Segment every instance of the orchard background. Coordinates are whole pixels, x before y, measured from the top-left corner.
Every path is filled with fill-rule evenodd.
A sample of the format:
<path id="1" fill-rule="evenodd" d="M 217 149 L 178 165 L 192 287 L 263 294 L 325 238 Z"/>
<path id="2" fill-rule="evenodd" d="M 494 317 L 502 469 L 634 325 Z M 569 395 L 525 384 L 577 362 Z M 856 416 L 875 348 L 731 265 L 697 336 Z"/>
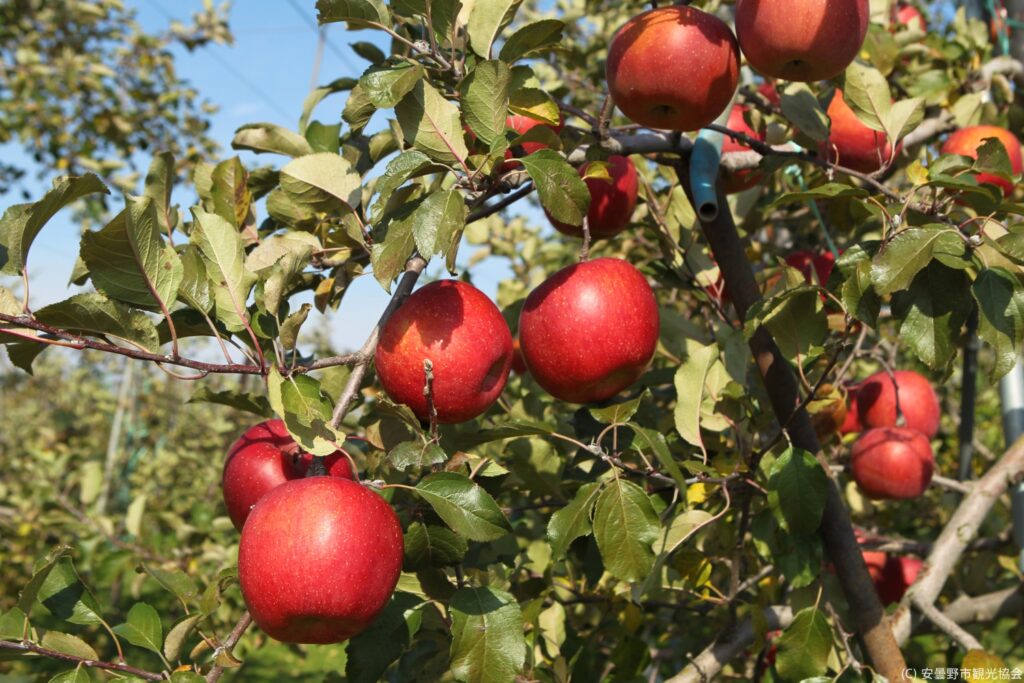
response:
<path id="1" fill-rule="evenodd" d="M 765 80 L 745 68 L 736 99 L 747 111 L 728 128 L 748 130 L 721 157 L 726 181 L 758 167 L 751 189 L 719 198 L 719 211 L 698 217 L 688 196 L 693 136 L 638 128 L 610 105 L 604 65 L 614 31 L 652 3 L 488 0 L 323 0 L 302 4 L 363 60 L 360 69 L 319 75 L 298 119 L 241 126 L 226 151 L 210 136 L 211 107 L 175 70 L 176 55 L 232 41 L 227 8 L 207 5 L 189 21 L 148 33 L 117 0 L 0 1 L 0 141 L 25 151 L 0 169 L 7 208 L 0 225 L 0 340 L 8 358 L 0 368 L 0 681 L 200 680 L 501 681 L 897 680 L 906 667 L 925 680 L 947 666 L 1011 677 L 1024 667 L 1024 604 L 1009 492 L 1024 471 L 1024 446 L 1004 443 L 996 384 L 1016 363 L 1024 336 L 1019 169 L 999 142 L 941 153 L 950 132 L 982 124 L 1022 132 L 1016 24 L 1000 3 L 920 3 L 927 30 L 878 1 L 857 60 L 833 80 L 762 87 Z M 435 426 L 385 397 L 373 368 L 376 334 L 334 343 L 370 283 L 386 316 L 420 283 L 455 275 L 492 293 L 514 335 L 526 296 L 562 267 L 605 256 L 624 258 L 641 271 L 658 299 L 661 334 L 646 373 L 613 399 L 583 407 L 552 398 L 528 373 L 513 372 L 499 400 L 481 418 Z M 343 444 L 364 482 L 391 502 L 405 531 L 405 558 L 396 594 L 371 628 L 342 645 L 288 645 L 250 626 L 237 578 L 238 537 L 220 497 L 227 449 L 247 428 L 276 414 L 305 449 L 322 456 Z M 857 435 L 839 433 L 852 389 L 871 374 L 910 369 L 928 377 L 938 394 L 940 421 L 931 443 L 936 471 L 923 495 L 907 500 L 871 500 L 851 479 L 850 454 Z M 592 183 L 607 182 L 608 156 L 627 154 L 638 170 L 638 201 L 626 231 L 588 244 L 554 231 L 546 214 L 574 227 L 585 222 Z M 866 172 L 818 150 L 839 131 L 830 107 L 840 86 L 855 121 L 894 143 Z M 59 277 L 46 269 L 56 216 L 81 227 L 80 259 Z M 579 352 L 598 353 L 619 320 L 580 331 Z M 799 253 L 839 255 L 829 274 L 792 259 Z M 734 2 L 687 3 L 732 22 Z M 509 114 L 544 122 L 525 134 L 505 125 Z M 261 3 L 238 3 L 231 20 L 258 16 Z M 290 566 L 296 585 L 331 582 Z M 908 557 L 925 561 L 911 577 L 900 573 Z M 980 172 L 1006 185 L 1011 195 L 975 179 Z M 293 520 L 297 529 L 316 529 L 316 516 Z M 34 172 L 53 187 L 34 192 Z"/>

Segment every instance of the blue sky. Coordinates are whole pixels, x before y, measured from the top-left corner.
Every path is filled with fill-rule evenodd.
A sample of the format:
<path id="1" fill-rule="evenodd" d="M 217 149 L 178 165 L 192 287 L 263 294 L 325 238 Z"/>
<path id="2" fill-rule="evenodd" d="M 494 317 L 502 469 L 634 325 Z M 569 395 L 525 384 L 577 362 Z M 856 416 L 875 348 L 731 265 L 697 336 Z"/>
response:
<path id="1" fill-rule="evenodd" d="M 236 129 L 246 123 L 267 121 L 295 129 L 310 85 L 317 42 L 315 23 L 315 0 L 236 0 L 231 10 L 230 23 L 236 42 L 231 46 L 210 46 L 191 53 L 183 49 L 176 50 L 178 74 L 220 109 L 212 118 L 211 136 L 221 145 L 224 159 L 236 153 L 229 146 Z M 65 287 L 77 254 L 79 228 L 71 223 L 69 214 L 62 212 L 47 225 L 33 246 L 31 300 L 34 309 L 61 300 L 75 292 Z M 338 312 L 331 319 L 332 337 L 340 350 L 359 347 L 387 303 L 388 296 L 372 277 L 366 276 L 354 282 Z M 348 32 L 342 23 L 327 26 L 328 47 L 324 51 L 317 82 L 323 84 L 341 76 L 359 76 L 368 63 L 353 52 L 348 43 L 370 41 L 389 51 L 380 34 L 372 31 Z M 126 6 L 137 10 L 137 20 L 150 32 L 163 31 L 172 19 L 186 20 L 201 7 L 201 0 L 126 0 Z M 504 268 L 493 260 L 474 270 L 474 282 L 493 298 Z M 345 97 L 340 95 L 327 98 L 315 111 L 315 119 L 332 123 L 339 120 Z M 283 164 L 284 158 L 241 152 L 240 156 L 246 165 Z M 31 163 L 16 145 L 0 146 L 0 152 L 16 163 L 31 167 Z M 42 195 L 52 178 L 46 178 L 42 183 L 28 183 L 35 199 Z M 173 201 L 183 205 L 191 200 L 191 193 L 184 189 L 177 192 Z M 3 198 L 4 206 L 23 200 L 10 195 Z M 429 272 L 441 273 L 439 266 Z"/>

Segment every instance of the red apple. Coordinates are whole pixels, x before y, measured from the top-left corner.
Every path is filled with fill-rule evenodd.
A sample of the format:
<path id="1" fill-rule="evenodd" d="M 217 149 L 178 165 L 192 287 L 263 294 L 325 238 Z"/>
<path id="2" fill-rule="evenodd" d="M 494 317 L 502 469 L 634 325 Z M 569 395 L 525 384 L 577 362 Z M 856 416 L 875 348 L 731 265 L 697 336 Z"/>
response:
<path id="1" fill-rule="evenodd" d="M 498 308 L 481 292 L 470 284 L 456 280 L 442 280 L 427 285 L 411 295 L 383 326 L 375 358 L 377 373 L 385 391 L 394 401 L 408 405 L 421 420 L 429 419 L 428 405 L 424 393 L 425 381 L 424 360 L 429 359 L 433 365 L 433 399 L 439 423 L 454 423 L 473 419 L 487 410 L 503 390 L 512 364 L 513 350 L 511 333 Z"/>
<path id="2" fill-rule="evenodd" d="M 609 238 L 627 229 L 636 206 L 638 186 L 638 178 L 635 166 L 626 156 L 610 156 L 607 161 L 610 180 L 597 177 L 590 177 L 585 180 L 591 199 L 587 216 L 590 233 L 593 238 Z M 579 237 L 583 236 L 582 227 L 560 223 L 547 214 L 554 227 L 564 234 Z M 579 168 L 580 175 L 584 176 L 589 165 L 589 162 Z"/>
<path id="3" fill-rule="evenodd" d="M 882 579 L 888 558 L 887 554 L 883 552 L 873 551 L 862 551 L 862 555 L 870 576 L 877 586 L 878 582 Z"/>
<path id="4" fill-rule="evenodd" d="M 761 181 L 763 174 L 756 169 L 747 169 L 731 172 L 723 171 L 723 185 L 726 192 L 731 194 L 743 191 L 755 186 Z M 744 116 L 749 108 L 743 105 L 735 105 L 730 113 L 727 125 L 729 129 L 745 134 L 750 137 L 763 142 L 766 137 L 752 129 L 746 122 Z M 724 136 L 722 151 L 723 155 L 733 152 L 750 151 L 748 146 L 728 136 Z"/>
<path id="5" fill-rule="evenodd" d="M 888 557 L 881 576 L 875 580 L 876 589 L 883 604 L 887 606 L 900 601 L 908 588 L 913 584 L 921 570 L 923 563 L 920 559 L 911 557 Z"/>
<path id="6" fill-rule="evenodd" d="M 860 384 L 857 394 L 857 411 L 864 428 L 897 427 L 896 397 L 898 392 L 900 406 L 905 422 L 903 426 L 922 433 L 929 439 L 935 436 L 939 429 L 940 417 L 938 398 L 929 381 L 921 375 L 912 371 L 898 370 L 894 373 L 895 383 L 888 373 L 883 371 L 873 374 Z"/>
<path id="7" fill-rule="evenodd" d="M 904 26 L 910 29 L 922 31 L 927 31 L 927 25 L 922 14 L 916 7 L 904 2 L 899 2 L 896 7 L 895 26 Z"/>
<path id="8" fill-rule="evenodd" d="M 840 430 L 840 434 L 858 433 L 863 431 L 864 427 L 861 421 L 858 409 L 858 404 L 857 397 L 859 390 L 859 386 L 848 387 L 847 399 L 848 403 L 846 416 Z"/>
<path id="9" fill-rule="evenodd" d="M 942 146 L 941 153 L 946 154 L 958 154 L 977 159 L 977 149 L 988 138 L 995 138 L 1001 142 L 1006 150 L 1010 161 L 1013 174 L 1018 177 L 1024 169 L 1020 142 L 1012 132 L 997 126 L 973 126 L 953 132 Z M 1014 184 L 1010 181 L 992 174 L 981 173 L 974 176 L 979 183 L 988 183 L 1000 187 L 1006 197 L 1013 194 Z"/>
<path id="10" fill-rule="evenodd" d="M 391 506 L 377 493 L 351 480 L 329 477 L 312 477 L 283 483 L 265 496 L 254 508 L 242 532 L 238 560 L 238 576 L 243 596 L 256 625 L 271 637 L 284 642 L 319 644 L 341 642 L 365 630 L 389 601 L 400 574 L 403 560 L 403 538 L 401 525 Z"/>
<path id="11" fill-rule="evenodd" d="M 781 97 L 774 82 L 770 81 L 766 81 L 758 85 L 757 91 L 767 99 L 769 103 L 777 107 L 781 106 Z"/>
<path id="12" fill-rule="evenodd" d="M 253 506 L 269 491 L 288 481 L 305 477 L 312 458 L 310 454 L 303 451 L 292 438 L 281 420 L 276 419 L 259 423 L 245 432 L 230 448 L 224 467 L 222 478 L 222 491 L 228 514 L 237 530 L 241 530 Z M 324 462 L 329 476 L 352 479 L 353 475 L 349 459 L 339 451 L 327 457 Z"/>
<path id="13" fill-rule="evenodd" d="M 851 455 L 851 470 L 854 481 L 866 496 L 877 499 L 907 499 L 919 497 L 927 488 L 934 472 L 934 458 L 928 437 L 913 429 L 894 427 L 884 427 L 867 430 L 854 444 Z"/>
<path id="14" fill-rule="evenodd" d="M 822 286 L 826 286 L 835 264 L 835 257 L 831 251 L 817 253 L 807 250 L 800 250 L 787 256 L 785 261 L 789 266 L 798 270 L 802 273 L 809 284 L 817 283 Z"/>
<path id="15" fill-rule="evenodd" d="M 563 268 L 545 281 L 528 296 L 521 312 L 519 330 L 524 359 L 530 372 L 540 385 L 554 397 L 573 403 L 591 403 L 609 398 L 631 384 L 642 374 L 654 354 L 659 334 L 659 316 L 657 302 L 649 285 L 641 273 L 625 260 L 612 258 L 602 258 Z"/>
<path id="16" fill-rule="evenodd" d="M 552 130 L 555 135 L 558 135 L 562 130 L 564 126 L 564 119 L 560 111 L 558 124 L 554 126 L 534 118 L 519 114 L 511 115 L 506 118 L 506 127 L 512 129 L 519 135 L 523 135 L 536 126 L 544 126 Z M 521 146 L 526 155 L 528 155 L 539 150 L 548 148 L 548 145 L 541 142 L 524 142 Z M 506 153 L 506 158 L 513 156 L 512 151 L 508 150 Z"/>
<path id="17" fill-rule="evenodd" d="M 736 34 L 744 55 L 753 69 L 763 75 L 786 80 L 812 82 L 831 78 L 842 73 L 857 55 L 864 41 L 869 21 L 869 0 L 739 0 L 735 13 Z"/>
<path id="18" fill-rule="evenodd" d="M 739 52 L 735 37 L 727 25 L 715 16 L 692 7 L 677 5 L 650 10 L 631 19 L 617 31 L 609 48 L 606 66 L 606 76 L 611 97 L 624 115 L 642 126 L 683 131 L 694 131 L 714 121 L 730 103 L 738 82 L 739 70 Z"/>
<path id="19" fill-rule="evenodd" d="M 865 173 L 872 173 L 882 168 L 892 157 L 892 147 L 884 133 L 871 129 L 859 119 L 845 101 L 842 91 L 837 89 L 827 110 L 827 114 L 831 120 L 831 132 L 826 142 L 822 144 L 819 151 L 822 157 L 835 164 Z"/>

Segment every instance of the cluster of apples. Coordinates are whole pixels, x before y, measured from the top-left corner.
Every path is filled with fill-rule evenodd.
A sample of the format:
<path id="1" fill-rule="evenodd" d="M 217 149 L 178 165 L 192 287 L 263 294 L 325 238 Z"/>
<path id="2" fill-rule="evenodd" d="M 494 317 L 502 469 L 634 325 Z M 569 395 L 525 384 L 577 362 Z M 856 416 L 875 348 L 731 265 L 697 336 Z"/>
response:
<path id="1" fill-rule="evenodd" d="M 324 458 L 325 476 L 307 476 L 313 457 L 299 448 L 281 420 L 270 420 L 251 427 L 230 448 L 223 471 L 222 491 L 230 519 L 241 532 L 238 563 L 239 584 L 253 620 L 262 631 L 279 641 L 316 644 L 341 642 L 366 629 L 388 602 L 400 576 L 404 551 L 402 527 L 391 506 L 375 492 L 357 482 L 348 456 L 340 450 Z"/>
<path id="2" fill-rule="evenodd" d="M 864 494 L 873 499 L 910 499 L 922 495 L 930 483 L 935 469 L 935 462 L 930 440 L 939 431 L 940 407 L 936 393 L 927 379 L 914 371 L 898 370 L 891 374 L 882 370 L 849 389 L 849 403 L 845 421 L 840 430 L 843 434 L 863 432 L 854 444 L 851 455 L 851 468 L 853 479 Z"/>

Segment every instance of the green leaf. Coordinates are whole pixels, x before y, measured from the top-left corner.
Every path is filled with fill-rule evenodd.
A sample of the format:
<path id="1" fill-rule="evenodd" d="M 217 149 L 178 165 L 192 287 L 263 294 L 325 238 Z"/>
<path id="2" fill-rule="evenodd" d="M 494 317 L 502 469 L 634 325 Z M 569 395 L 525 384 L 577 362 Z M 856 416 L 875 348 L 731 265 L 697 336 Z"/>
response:
<path id="1" fill-rule="evenodd" d="M 178 292 L 178 298 L 189 306 L 204 313 L 209 313 L 213 307 L 214 301 L 210 280 L 202 253 L 196 245 L 190 244 L 184 247 L 180 253 L 180 260 L 182 267 L 182 278 Z"/>
<path id="2" fill-rule="evenodd" d="M 189 399 L 188 403 L 198 403 L 202 402 L 226 406 L 267 418 L 273 417 L 274 413 L 268 401 L 264 396 L 232 390 L 216 391 L 207 386 L 200 386 Z"/>
<path id="3" fill-rule="evenodd" d="M 167 634 L 163 647 L 164 655 L 168 661 L 174 661 L 179 659 L 181 651 L 186 639 L 194 629 L 198 622 L 204 618 L 204 614 L 196 613 L 198 614 L 187 615 L 174 624 Z"/>
<path id="4" fill-rule="evenodd" d="M 894 317 L 900 320 L 900 338 L 930 368 L 937 370 L 946 368 L 958 355 L 961 330 L 973 306 L 969 292 L 971 283 L 964 271 L 948 268 L 935 260 L 917 274 L 907 291 L 898 293 L 893 296 L 891 309 Z"/>
<path id="5" fill-rule="evenodd" d="M 337 442 L 344 439 L 328 426 L 333 414 L 333 402 L 320 390 L 320 383 L 315 379 L 307 375 L 298 375 L 283 379 L 275 365 L 268 374 L 268 392 L 271 405 L 284 422 L 289 432 L 304 450 L 315 455 L 329 455 L 337 450 Z"/>
<path id="6" fill-rule="evenodd" d="M 465 227 L 468 211 L 462 192 L 455 189 L 430 193 L 410 217 L 415 244 L 419 254 L 427 258 L 439 253 L 444 254 L 450 249 L 456 236 L 461 234 Z"/>
<path id="7" fill-rule="evenodd" d="M 155 352 L 159 347 L 159 340 L 156 329 L 151 319 L 139 311 L 133 311 L 122 304 L 108 299 L 101 294 L 93 292 L 75 295 L 64 301 L 44 307 L 35 313 L 36 319 L 40 322 L 75 333 L 91 336 L 107 336 L 123 340 L 148 351 Z"/>
<path id="8" fill-rule="evenodd" d="M 606 424 L 625 424 L 633 417 L 639 408 L 641 401 L 650 394 L 646 389 L 640 395 L 634 398 L 603 407 L 592 407 L 587 410 L 596 421 Z"/>
<path id="9" fill-rule="evenodd" d="M 552 515 L 547 526 L 547 539 L 552 549 L 552 560 L 558 560 L 562 558 L 573 541 L 592 532 L 591 513 L 600 491 L 600 484 L 596 482 L 581 485 L 572 501 Z"/>
<path id="10" fill-rule="evenodd" d="M 792 534 L 805 535 L 814 533 L 820 524 L 824 509 L 828 480 L 825 472 L 812 454 L 802 449 L 789 447 L 772 463 L 767 484 L 768 501 L 780 524 Z"/>
<path id="11" fill-rule="evenodd" d="M 388 58 L 381 49 L 372 43 L 363 41 L 359 41 L 350 45 L 353 51 L 359 56 L 375 65 L 383 62 Z"/>
<path id="12" fill-rule="evenodd" d="M 29 616 L 43 585 L 59 562 L 70 554 L 71 550 L 70 546 L 62 545 L 57 547 L 35 563 L 30 580 L 19 594 L 17 608 L 23 615 Z"/>
<path id="13" fill-rule="evenodd" d="M 395 107 L 413 88 L 424 76 L 423 67 L 416 63 L 407 61 L 399 61 L 393 64 L 385 64 L 370 67 L 360 79 L 359 84 L 371 103 L 378 109 L 385 109 Z"/>
<path id="14" fill-rule="evenodd" d="M 460 434 L 456 441 L 457 449 L 462 450 L 470 450 L 484 444 L 496 441 L 525 436 L 533 436 L 553 433 L 557 429 L 544 423 L 525 421 L 512 421 L 494 429 L 482 430 L 474 433 Z"/>
<path id="15" fill-rule="evenodd" d="M 231 144 L 232 148 L 238 150 L 247 150 L 259 153 L 269 153 L 278 154 L 290 157 L 300 157 L 314 152 L 308 141 L 301 135 L 272 123 L 253 123 L 244 125 L 237 129 Z"/>
<path id="16" fill-rule="evenodd" d="M 248 186 L 248 173 L 237 156 L 217 164 L 211 175 L 212 184 L 210 193 L 212 198 L 212 202 L 204 202 L 204 206 L 223 218 L 239 229 L 244 226 L 249 215 L 252 201 L 252 196 Z"/>
<path id="17" fill-rule="evenodd" d="M 279 315 L 281 304 L 287 297 L 294 283 L 299 279 L 311 260 L 314 249 L 308 245 L 297 245 L 295 249 L 285 253 L 269 270 L 265 275 L 266 279 L 263 285 L 263 305 L 266 310 L 275 317 Z"/>
<path id="18" fill-rule="evenodd" d="M 361 132 L 376 111 L 365 90 L 357 83 L 352 89 L 346 101 L 342 114 L 342 119 L 350 125 L 353 134 Z"/>
<path id="19" fill-rule="evenodd" d="M 804 83 L 789 83 L 780 92 L 780 99 L 783 115 L 797 127 L 802 133 L 816 142 L 824 142 L 829 134 L 829 124 L 828 119 L 820 104 L 808 85 Z"/>
<path id="20" fill-rule="evenodd" d="M 396 469 L 404 471 L 411 467 L 422 468 L 445 462 L 449 458 L 444 450 L 436 443 L 432 441 L 425 442 L 418 440 L 401 442 L 388 453 L 388 460 Z"/>
<path id="21" fill-rule="evenodd" d="M 505 42 L 501 48 L 499 57 L 502 61 L 510 63 L 539 51 L 558 47 L 561 43 L 565 24 L 561 20 L 546 19 L 526 24 L 517 29 Z"/>
<path id="22" fill-rule="evenodd" d="M 394 109 L 405 140 L 434 160 L 448 165 L 461 164 L 467 158 L 468 153 L 460 120 L 458 107 L 444 98 L 434 87 L 421 79 Z"/>
<path id="23" fill-rule="evenodd" d="M 776 667 L 780 676 L 787 680 L 798 681 L 825 673 L 833 644 L 833 635 L 826 616 L 813 606 L 797 612 L 793 621 L 777 641 L 778 651 L 776 661 Z"/>
<path id="24" fill-rule="evenodd" d="M 22 305 L 10 290 L 4 287 L 0 287 L 0 312 L 9 315 L 19 316 L 23 314 Z"/>
<path id="25" fill-rule="evenodd" d="M 642 581 L 653 566 L 654 556 L 651 547 L 659 534 L 659 522 L 650 499 L 640 486 L 616 477 L 606 485 L 597 499 L 593 519 L 593 530 L 606 570 L 617 578 L 626 581 Z"/>
<path id="26" fill-rule="evenodd" d="M 886 131 L 885 124 L 889 118 L 892 105 L 892 97 L 886 79 L 878 70 L 855 61 L 845 71 L 843 94 L 845 101 L 861 121 L 870 128 L 877 131 Z"/>
<path id="27" fill-rule="evenodd" d="M 38 601 L 55 617 L 78 625 L 94 625 L 102 622 L 99 605 L 94 596 L 81 581 L 70 558 L 63 557 L 53 567 L 44 580 L 38 592 Z"/>
<path id="28" fill-rule="evenodd" d="M 794 362 L 800 359 L 804 360 L 823 351 L 821 346 L 828 334 L 828 322 L 819 289 L 813 286 L 802 285 L 759 302 L 748 311 L 748 325 L 744 326 L 745 333 L 754 334 L 757 325 L 763 325 L 771 334 L 786 358 Z"/>
<path id="29" fill-rule="evenodd" d="M 371 24 L 377 24 L 390 27 L 392 21 L 389 11 L 382 0 L 317 0 L 316 6 L 318 23 L 322 25 L 330 23 L 343 21 L 355 28 L 365 27 Z"/>
<path id="30" fill-rule="evenodd" d="M 838 257 L 836 268 L 843 276 L 840 294 L 844 305 L 852 316 L 873 326 L 880 312 L 881 300 L 875 291 L 871 278 L 872 258 L 878 247 L 879 242 L 869 242 L 851 246 Z"/>
<path id="31" fill-rule="evenodd" d="M 918 272 L 928 265 L 937 250 L 953 254 L 959 247 L 962 253 L 962 241 L 955 230 L 940 228 L 909 228 L 898 233 L 882 247 L 874 258 L 871 270 L 871 277 L 878 295 L 884 295 L 908 288 Z"/>
<path id="32" fill-rule="evenodd" d="M 554 220 L 573 226 L 581 226 L 589 208 L 590 194 L 586 185 L 577 172 L 561 155 L 550 149 L 542 149 L 520 159 L 535 184 L 543 207 Z"/>
<path id="33" fill-rule="evenodd" d="M 700 430 L 701 410 L 705 395 L 706 382 L 709 370 L 720 354 L 716 345 L 695 348 L 675 373 L 674 380 L 677 396 L 677 401 L 674 411 L 674 416 L 676 429 L 686 442 L 705 450 Z"/>
<path id="34" fill-rule="evenodd" d="M 336 79 L 327 85 L 316 88 L 309 93 L 303 103 L 303 108 L 299 123 L 299 130 L 304 131 L 307 127 L 313 111 L 320 102 L 329 95 L 351 90 L 358 84 L 355 79 L 346 77 Z M 298 146 L 298 139 L 307 140 L 297 133 L 295 139 L 288 138 Z M 308 149 L 299 154 L 289 155 L 294 156 L 311 153 L 312 149 Z"/>
<path id="35" fill-rule="evenodd" d="M 77 636 L 51 630 L 45 633 L 40 643 L 42 647 L 86 660 L 100 660 L 99 656 L 93 647 Z"/>
<path id="36" fill-rule="evenodd" d="M 180 569 L 166 569 L 142 563 L 141 569 L 155 580 L 165 589 L 172 593 L 184 604 L 198 597 L 199 591 L 192 578 Z"/>
<path id="37" fill-rule="evenodd" d="M 406 203 L 394 214 L 390 216 L 386 224 L 384 237 L 376 241 L 371 248 L 370 260 L 375 279 L 390 293 L 392 282 L 403 270 L 415 247 L 414 229 L 416 212 L 424 200 L 413 203 Z"/>
<path id="38" fill-rule="evenodd" d="M 665 436 L 656 430 L 642 427 L 633 423 L 626 424 L 637 435 L 633 442 L 633 447 L 641 453 L 648 449 L 654 453 L 657 460 L 673 479 L 681 491 L 685 491 L 687 485 L 679 466 L 669 449 Z"/>
<path id="39" fill-rule="evenodd" d="M 114 627 L 113 631 L 134 645 L 158 653 L 162 653 L 163 637 L 162 627 L 159 616 L 155 609 L 148 604 L 139 602 L 132 606 L 128 613 L 126 623 Z"/>
<path id="40" fill-rule="evenodd" d="M 51 678 L 48 683 L 91 683 L 91 679 L 87 671 L 83 668 L 76 668 L 75 670 L 64 672 Z"/>
<path id="41" fill-rule="evenodd" d="M 451 670 L 456 680 L 468 683 L 504 683 L 514 680 L 522 670 L 526 656 L 523 616 L 519 606 L 512 595 L 492 587 L 468 587 L 457 590 L 450 600 L 449 606 L 452 623 Z"/>
<path id="42" fill-rule="evenodd" d="M 204 683 L 206 679 L 191 671 L 178 671 L 171 674 L 170 679 L 170 683 Z"/>
<path id="43" fill-rule="evenodd" d="M 303 156 L 288 163 L 281 170 L 281 186 L 289 195 L 302 203 L 318 206 L 329 207 L 338 200 L 354 210 L 360 206 L 361 190 L 361 178 L 344 157 L 327 152 Z"/>
<path id="44" fill-rule="evenodd" d="M 345 672 L 348 683 L 376 683 L 384 678 L 384 671 L 410 647 L 422 621 L 423 601 L 417 596 L 399 590 L 369 628 L 352 639 L 347 649 L 348 654 Z"/>
<path id="45" fill-rule="evenodd" d="M 486 491 L 464 475 L 455 473 L 441 472 L 429 475 L 420 481 L 415 488 L 417 492 L 453 530 L 471 540 L 480 541 L 490 541 L 504 536 L 510 529 L 507 519 L 492 497 Z"/>
<path id="46" fill-rule="evenodd" d="M 979 305 L 979 337 L 994 349 L 996 360 L 989 375 L 992 382 L 1009 372 L 1016 364 L 1024 337 L 1024 291 L 1018 278 L 1002 268 L 990 268 L 982 271 L 972 285 L 972 293 Z"/>
<path id="47" fill-rule="evenodd" d="M 513 86 L 509 99 L 509 109 L 514 113 L 538 120 L 551 126 L 557 126 L 561 118 L 558 103 L 545 91 L 538 88 L 517 88 Z M 556 134 L 550 128 L 536 126 L 515 139 L 512 144 L 517 145 L 527 141 L 542 142 L 546 144 L 557 144 L 560 149 L 560 143 Z"/>
<path id="48" fill-rule="evenodd" d="M 62 176 L 54 180 L 52 189 L 40 200 L 34 203 L 11 205 L 0 219 L 0 273 L 18 275 L 26 267 L 29 250 L 34 240 L 44 226 L 59 210 L 86 195 L 98 193 L 109 194 L 108 189 L 96 175 L 88 174 L 80 177 Z"/>
<path id="49" fill-rule="evenodd" d="M 222 217 L 195 206 L 192 211 L 194 222 L 190 240 L 201 252 L 207 274 L 211 281 L 217 318 L 231 331 L 240 331 L 244 329 L 248 320 L 246 302 L 256 278 L 245 266 L 244 254 L 240 235 L 236 229 Z"/>
<path id="50" fill-rule="evenodd" d="M 111 298 L 145 309 L 158 309 L 161 301 L 169 308 L 176 298 L 183 279 L 183 266 L 176 252 L 163 241 L 156 205 L 151 199 L 128 197 L 126 209 L 120 213 L 100 231 L 83 233 L 81 244 L 81 257 L 88 267 L 91 279 L 98 289 Z"/>
<path id="51" fill-rule="evenodd" d="M 0 616 L 0 639 L 15 640 L 21 641 L 26 632 L 27 622 L 27 618 L 24 612 L 17 607 L 13 607 Z"/>
<path id="52" fill-rule="evenodd" d="M 412 178 L 431 173 L 442 172 L 448 170 L 446 166 L 436 164 L 422 152 L 415 150 L 410 150 L 401 153 L 389 162 L 384 173 L 377 182 L 375 190 L 379 196 L 371 208 L 371 220 L 376 223 L 380 220 L 394 191 L 407 181 Z"/>
<path id="53" fill-rule="evenodd" d="M 146 174 L 143 196 L 151 199 L 156 207 L 157 219 L 162 233 L 171 235 L 177 221 L 177 210 L 171 208 L 171 197 L 176 174 L 176 168 L 174 158 L 170 152 L 164 151 L 155 155 Z"/>
<path id="54" fill-rule="evenodd" d="M 707 524 L 714 518 L 710 513 L 699 509 L 691 509 L 675 517 L 665 530 L 661 542 L 658 547 L 659 551 L 667 555 L 672 553 L 680 547 L 692 534 L 694 530 Z"/>
<path id="55" fill-rule="evenodd" d="M 319 251 L 323 248 L 319 239 L 310 233 L 291 230 L 282 234 L 273 235 L 263 240 L 253 249 L 246 256 L 245 262 L 246 268 L 258 274 L 267 275 L 262 272 L 272 268 L 286 256 L 295 253 L 302 254 L 311 251 Z"/>
<path id="56" fill-rule="evenodd" d="M 289 351 L 295 349 L 297 344 L 298 336 L 302 326 L 305 322 L 312 307 L 311 304 L 306 303 L 301 306 L 300 310 L 290 315 L 281 326 L 280 333 L 280 338 L 283 348 Z"/>
<path id="57" fill-rule="evenodd" d="M 511 81 L 511 72 L 507 64 L 501 61 L 486 61 L 477 65 L 459 85 L 461 108 L 464 121 L 475 135 L 488 146 L 496 139 L 504 136 Z"/>
<path id="58" fill-rule="evenodd" d="M 884 123 L 885 132 L 891 142 L 898 140 L 919 125 L 923 119 L 925 111 L 925 102 L 923 98 L 913 98 L 893 103 Z"/>
<path id="59" fill-rule="evenodd" d="M 470 44 L 474 52 L 484 59 L 490 59 L 492 46 L 503 28 L 513 20 L 522 0 L 475 0 L 469 15 L 467 30 L 470 40 Z"/>
<path id="60" fill-rule="evenodd" d="M 415 522 L 410 524 L 404 536 L 404 570 L 413 572 L 434 567 L 445 567 L 457 565 L 462 562 L 468 548 L 467 540 L 443 527 Z"/>
<path id="61" fill-rule="evenodd" d="M 836 182 L 830 182 L 799 192 L 784 193 L 772 202 L 772 206 L 783 206 L 795 202 L 803 202 L 808 200 L 825 199 L 831 199 L 843 197 L 868 197 L 868 192 L 864 189 Z"/>

